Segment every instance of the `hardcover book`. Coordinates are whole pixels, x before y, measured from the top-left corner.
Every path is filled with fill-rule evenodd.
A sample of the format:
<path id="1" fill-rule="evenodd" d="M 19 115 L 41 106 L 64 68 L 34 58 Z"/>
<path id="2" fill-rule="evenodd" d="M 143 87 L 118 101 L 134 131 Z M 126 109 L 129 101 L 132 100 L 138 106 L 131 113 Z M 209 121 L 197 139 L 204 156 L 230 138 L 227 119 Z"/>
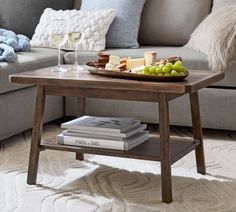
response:
<path id="1" fill-rule="evenodd" d="M 123 150 L 127 151 L 135 147 L 148 140 L 149 134 L 148 136 L 148 132 L 147 132 L 143 131 L 145 132 L 140 132 L 135 135 L 131 138 L 124 141 L 111 140 L 101 139 L 91 138 L 87 138 L 71 136 L 64 136 L 63 134 L 59 134 L 57 137 L 57 143 L 59 144 L 68 145 L 85 147 L 102 148 L 118 150 Z"/>
<path id="2" fill-rule="evenodd" d="M 147 127 L 147 125 L 145 124 L 140 124 L 136 126 L 125 132 L 121 133 L 117 132 L 103 131 L 90 130 L 78 129 L 68 129 L 62 133 L 68 136 L 72 136 L 80 134 L 94 135 L 99 137 L 102 136 L 106 136 L 104 137 L 110 136 L 120 138 L 127 138 L 141 131 L 146 129 Z"/>
<path id="3" fill-rule="evenodd" d="M 126 132 L 140 124 L 140 121 L 136 120 L 135 118 L 127 117 L 100 117 L 88 116 L 84 116 L 79 118 L 78 118 L 68 122 L 62 124 L 61 127 L 64 128 L 68 129 L 85 130 L 91 130 L 105 132 L 121 133 Z"/>

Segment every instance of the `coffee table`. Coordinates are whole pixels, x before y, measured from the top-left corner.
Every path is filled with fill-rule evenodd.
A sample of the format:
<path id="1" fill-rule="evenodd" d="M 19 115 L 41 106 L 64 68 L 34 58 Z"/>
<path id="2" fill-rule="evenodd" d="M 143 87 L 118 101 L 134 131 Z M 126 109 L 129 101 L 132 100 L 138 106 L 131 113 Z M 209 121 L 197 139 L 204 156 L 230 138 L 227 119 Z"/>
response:
<path id="1" fill-rule="evenodd" d="M 202 174 L 206 173 L 200 114 L 198 91 L 224 78 L 224 73 L 216 73 L 208 71 L 198 70 L 190 71 L 190 75 L 185 80 L 178 82 L 160 82 L 142 81 L 112 78 L 93 75 L 85 71 L 81 73 L 72 70 L 64 73 L 52 72 L 50 67 L 30 72 L 25 72 L 9 76 L 12 83 L 27 84 L 32 84 L 37 86 L 37 92 L 33 125 L 32 137 L 28 171 L 27 184 L 36 184 L 38 164 L 40 151 L 48 149 L 55 150 L 75 152 L 77 159 L 83 160 L 83 153 L 131 158 L 157 161 L 161 162 L 162 201 L 166 203 L 172 202 L 172 192 L 171 165 L 195 149 L 196 154 L 197 172 Z M 151 138 L 146 142 L 129 151 L 121 151 L 105 149 L 77 147 L 57 144 L 55 139 L 45 141 L 41 141 L 43 118 L 46 95 L 65 96 L 78 96 L 78 116 L 84 115 L 86 98 L 98 98 L 137 101 L 159 102 L 159 130 L 160 138 Z M 193 139 L 176 138 L 170 136 L 169 121 L 169 101 L 186 94 L 189 94 L 190 100 L 193 130 Z"/>

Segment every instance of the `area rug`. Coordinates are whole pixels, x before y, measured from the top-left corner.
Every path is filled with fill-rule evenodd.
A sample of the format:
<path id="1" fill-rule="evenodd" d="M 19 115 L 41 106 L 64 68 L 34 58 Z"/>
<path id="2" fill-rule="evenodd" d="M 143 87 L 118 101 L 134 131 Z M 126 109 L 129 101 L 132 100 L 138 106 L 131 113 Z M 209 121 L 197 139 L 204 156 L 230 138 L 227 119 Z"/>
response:
<path id="1" fill-rule="evenodd" d="M 191 153 L 173 165 L 173 203 L 169 204 L 161 203 L 160 173 L 160 164 L 156 162 L 110 157 L 90 155 L 85 155 L 85 161 L 76 161 L 74 153 L 61 152 L 55 151 L 45 151 L 41 152 L 37 185 L 26 185 L 27 168 L 31 134 L 30 131 L 13 137 L 7 140 L 0 151 L 0 212 L 90 212 L 94 211 L 103 212 L 152 212 L 156 211 L 171 212 L 175 211 L 182 212 L 189 211 L 194 212 L 219 211 L 232 212 L 236 210 L 236 132 L 216 131 L 208 130 L 204 132 L 207 169 L 207 175 L 203 176 L 196 173 L 195 158 L 194 153 Z M 51 137 L 56 135 L 60 131 L 59 127 L 54 124 L 50 124 L 45 127 L 43 137 Z M 191 134 L 190 130 L 185 128 L 173 128 L 171 133 L 189 138 Z"/>

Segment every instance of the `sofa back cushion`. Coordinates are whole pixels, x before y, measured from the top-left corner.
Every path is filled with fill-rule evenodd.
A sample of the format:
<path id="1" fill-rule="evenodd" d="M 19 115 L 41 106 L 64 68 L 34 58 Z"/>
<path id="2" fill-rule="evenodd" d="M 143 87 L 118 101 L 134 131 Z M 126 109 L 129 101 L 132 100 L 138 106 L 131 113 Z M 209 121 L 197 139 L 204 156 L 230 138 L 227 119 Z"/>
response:
<path id="1" fill-rule="evenodd" d="M 140 29 L 139 38 L 140 45 L 165 45 L 180 46 L 186 44 L 189 39 L 191 34 L 194 30 L 205 17 L 209 14 L 211 10 L 212 0 L 151 0 L 147 0 L 143 10 Z"/>
<path id="2" fill-rule="evenodd" d="M 39 22 L 40 17 L 43 12 L 45 8 L 50 7 L 54 9 L 70 9 L 72 8 L 73 0 L 0 0 L 0 27 L 15 31 L 17 33 L 25 34 L 26 35 L 30 37 L 32 36 L 36 27 L 36 26 Z"/>
<path id="3" fill-rule="evenodd" d="M 213 6 L 212 11 L 213 11 L 222 7 L 229 5 L 236 4 L 236 0 L 213 0 Z"/>
<path id="4" fill-rule="evenodd" d="M 73 8 L 76 9 L 80 9 L 81 7 L 82 0 L 74 0 L 74 3 Z"/>
<path id="5" fill-rule="evenodd" d="M 138 42 L 138 38 L 140 23 L 141 16 L 144 4 L 146 0 L 82 0 L 80 9 L 83 11 L 97 11 L 111 9 L 115 11 L 116 16 L 110 27 L 108 32 L 106 36 L 106 48 L 138 48 L 139 46 Z M 79 1 L 75 2 L 79 5 Z"/>

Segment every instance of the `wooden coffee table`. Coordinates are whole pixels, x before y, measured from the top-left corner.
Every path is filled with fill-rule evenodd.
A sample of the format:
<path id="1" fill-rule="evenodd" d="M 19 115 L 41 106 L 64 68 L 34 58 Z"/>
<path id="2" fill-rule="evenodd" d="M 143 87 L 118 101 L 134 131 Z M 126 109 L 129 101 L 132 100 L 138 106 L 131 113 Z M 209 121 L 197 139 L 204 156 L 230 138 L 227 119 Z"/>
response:
<path id="1" fill-rule="evenodd" d="M 189 77 L 182 81 L 178 82 L 160 82 L 142 81 L 112 78 L 93 75 L 87 72 L 78 73 L 73 70 L 65 73 L 52 72 L 50 67 L 30 72 L 25 72 L 10 76 L 11 83 L 28 84 L 33 84 L 37 86 L 37 93 L 33 126 L 27 183 L 32 184 L 36 183 L 38 164 L 40 151 L 47 149 L 65 151 L 76 152 L 76 159 L 83 160 L 83 153 L 150 160 L 161 162 L 162 201 L 166 203 L 172 202 L 172 192 L 171 165 L 189 153 L 194 149 L 196 154 L 197 172 L 202 174 L 206 173 L 200 114 L 198 91 L 224 78 L 224 73 L 215 73 L 208 71 L 197 70 L 191 71 Z M 78 116 L 84 115 L 86 97 L 136 101 L 159 102 L 159 128 L 160 138 L 151 138 L 146 142 L 129 151 L 122 151 L 93 148 L 84 148 L 57 144 L 56 139 L 45 141 L 41 141 L 43 118 L 46 95 L 65 96 L 77 96 L 79 100 L 78 109 Z M 173 138 L 170 135 L 169 122 L 169 101 L 186 94 L 189 94 L 190 98 L 193 132 L 193 139 Z"/>

